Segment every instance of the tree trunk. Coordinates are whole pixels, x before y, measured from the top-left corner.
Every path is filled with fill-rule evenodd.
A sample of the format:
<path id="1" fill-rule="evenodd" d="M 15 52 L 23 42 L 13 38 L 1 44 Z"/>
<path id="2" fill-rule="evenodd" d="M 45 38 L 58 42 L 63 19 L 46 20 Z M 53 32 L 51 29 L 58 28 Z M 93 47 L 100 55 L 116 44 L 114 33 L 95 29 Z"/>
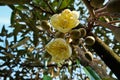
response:
<path id="1" fill-rule="evenodd" d="M 104 42 L 97 37 L 96 36 L 96 41 L 94 45 L 92 46 L 94 50 L 101 58 L 105 63 L 111 70 L 116 76 L 118 79 L 119 80 L 120 80 L 120 57 L 109 48 Z"/>

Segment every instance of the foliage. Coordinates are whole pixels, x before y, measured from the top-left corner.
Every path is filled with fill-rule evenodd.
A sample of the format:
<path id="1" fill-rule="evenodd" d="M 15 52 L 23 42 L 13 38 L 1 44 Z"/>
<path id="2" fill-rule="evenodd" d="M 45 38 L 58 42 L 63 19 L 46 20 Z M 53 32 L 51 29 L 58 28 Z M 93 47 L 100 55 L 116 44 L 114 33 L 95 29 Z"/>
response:
<path id="1" fill-rule="evenodd" d="M 11 18 L 11 22 L 10 26 L 7 26 L 12 30 L 10 33 L 6 26 L 3 26 L 1 31 L 0 34 L 0 46 L 0 78 L 4 78 L 5 80 L 8 78 L 14 80 L 12 79 L 21 80 L 27 79 L 44 80 L 50 80 L 54 79 L 63 80 L 70 80 L 74 79 L 79 80 L 85 80 L 89 79 L 96 80 L 101 80 L 102 78 L 106 79 L 108 78 L 112 79 L 113 78 L 113 74 L 111 70 L 107 70 L 108 66 L 103 63 L 103 62 L 91 46 L 86 45 L 85 41 L 85 37 L 89 36 L 91 32 L 95 35 L 96 35 L 103 40 L 102 41 L 108 45 L 115 53 L 119 55 L 120 51 L 120 45 L 115 39 L 111 37 L 112 33 L 109 29 L 102 27 L 98 25 L 94 25 L 94 27 L 89 27 L 90 24 L 89 19 L 89 15 L 88 10 L 82 0 L 32 0 L 28 3 L 24 4 L 18 4 L 20 3 L 14 4 L 6 5 L 12 9 Z M 80 16 L 79 18 L 80 24 L 76 27 L 72 29 L 74 30 L 82 28 L 86 29 L 87 33 L 86 36 L 80 37 L 78 38 L 80 39 L 74 39 L 71 41 L 70 35 L 71 36 L 70 32 L 66 33 L 64 37 L 68 43 L 69 42 L 72 49 L 72 56 L 67 59 L 61 64 L 52 63 L 51 60 L 52 56 L 45 50 L 45 46 L 55 37 L 58 32 L 58 31 L 54 29 L 51 24 L 49 29 L 44 28 L 44 26 L 40 23 L 44 20 L 49 21 L 52 16 L 57 13 L 58 14 L 60 13 L 65 9 L 75 10 L 78 11 Z M 84 54 L 88 51 L 90 51 L 94 57 L 93 61 L 89 61 Z M 107 19 L 111 20 L 119 20 L 119 18 L 104 17 L 100 17 L 99 20 L 104 21 Z M 99 73 L 104 72 L 103 75 Z M 1 5 L 3 6 L 3 4 L 0 4 Z"/>

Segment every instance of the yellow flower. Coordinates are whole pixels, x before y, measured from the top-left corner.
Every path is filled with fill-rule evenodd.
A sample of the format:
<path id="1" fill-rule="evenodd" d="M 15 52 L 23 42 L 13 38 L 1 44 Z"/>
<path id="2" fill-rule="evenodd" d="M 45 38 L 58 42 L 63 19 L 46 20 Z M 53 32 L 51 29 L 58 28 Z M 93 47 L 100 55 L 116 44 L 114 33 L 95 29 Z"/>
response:
<path id="1" fill-rule="evenodd" d="M 60 62 L 64 61 L 64 60 L 69 58 L 71 56 L 72 52 L 72 50 L 68 43 L 63 39 L 61 38 L 57 38 L 51 41 L 45 46 L 46 50 L 52 57 L 52 61 L 59 63 Z"/>
<path id="2" fill-rule="evenodd" d="M 61 14 L 56 14 L 51 17 L 50 21 L 54 28 L 59 31 L 65 33 L 67 32 L 78 25 L 79 23 L 79 19 L 78 21 L 79 15 L 80 14 L 76 11 L 70 11 L 69 9 L 65 9 Z"/>

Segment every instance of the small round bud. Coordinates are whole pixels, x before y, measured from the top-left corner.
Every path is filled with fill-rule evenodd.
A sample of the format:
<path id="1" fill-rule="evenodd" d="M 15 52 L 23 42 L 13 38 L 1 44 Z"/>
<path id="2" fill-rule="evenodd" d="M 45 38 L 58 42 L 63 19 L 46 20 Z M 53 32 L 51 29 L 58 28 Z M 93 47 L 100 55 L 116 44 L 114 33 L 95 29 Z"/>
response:
<path id="1" fill-rule="evenodd" d="M 46 58 L 51 58 L 52 56 L 47 52 L 45 52 L 42 56 Z"/>
<path id="2" fill-rule="evenodd" d="M 86 29 L 82 28 L 79 29 L 79 30 L 81 34 L 80 38 L 81 36 L 81 38 L 86 36 L 86 32 L 87 34 Z"/>
<path id="3" fill-rule="evenodd" d="M 90 0 L 90 5 L 95 8 L 99 8 L 103 6 L 104 0 Z"/>
<path id="4" fill-rule="evenodd" d="M 73 39 L 72 42 L 72 44 L 77 45 L 79 45 L 80 42 L 79 39 Z"/>
<path id="5" fill-rule="evenodd" d="M 81 34 L 80 34 L 79 30 L 72 30 L 70 33 L 70 37 L 73 39 L 79 39 Z"/>
<path id="6" fill-rule="evenodd" d="M 61 32 L 56 32 L 55 34 L 55 38 L 64 38 L 64 36 L 65 34 Z"/>
<path id="7" fill-rule="evenodd" d="M 85 51 L 85 57 L 90 61 L 91 61 L 93 60 L 93 56 L 91 52 L 87 51 L 86 53 Z"/>
<path id="8" fill-rule="evenodd" d="M 91 46 L 95 43 L 95 38 L 92 36 L 87 36 L 85 39 L 85 41 L 86 45 Z"/>
<path id="9" fill-rule="evenodd" d="M 41 27 L 46 30 L 50 29 L 50 25 L 48 21 L 46 20 L 42 20 L 41 23 Z"/>

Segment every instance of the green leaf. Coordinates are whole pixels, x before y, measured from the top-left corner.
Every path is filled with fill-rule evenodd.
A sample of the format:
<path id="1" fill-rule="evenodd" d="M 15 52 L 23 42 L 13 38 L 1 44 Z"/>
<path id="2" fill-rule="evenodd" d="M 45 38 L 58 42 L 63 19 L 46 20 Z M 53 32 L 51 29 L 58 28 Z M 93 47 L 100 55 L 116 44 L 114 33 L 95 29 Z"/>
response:
<path id="1" fill-rule="evenodd" d="M 76 59 L 77 65 L 80 65 L 80 60 L 78 59 Z"/>
<path id="2" fill-rule="evenodd" d="M 72 3 L 73 3 L 74 0 L 60 0 L 59 3 L 60 7 L 59 8 L 59 9 L 63 9 L 67 7 Z M 61 4 L 62 5 L 60 5 L 60 4 Z"/>
<path id="3" fill-rule="evenodd" d="M 25 6 L 21 5 L 14 7 L 19 10 L 28 10 L 29 8 Z"/>
<path id="4" fill-rule="evenodd" d="M 10 19 L 11 25 L 14 25 L 16 15 L 16 11 L 14 10 L 11 14 L 11 21 Z"/>
<path id="5" fill-rule="evenodd" d="M 33 0 L 33 3 L 37 4 L 42 3 L 43 3 L 43 0 Z"/>
<path id="6" fill-rule="evenodd" d="M 2 38 L 0 38 L 0 42 L 3 42 Z"/>
<path id="7" fill-rule="evenodd" d="M 5 41 L 6 47 L 6 51 L 8 49 L 9 45 L 8 39 L 6 37 Z"/>
<path id="8" fill-rule="evenodd" d="M 13 36 L 13 32 L 12 32 L 7 35 L 8 38 Z"/>
<path id="9" fill-rule="evenodd" d="M 101 80 L 101 79 L 98 75 L 91 67 L 87 66 L 86 68 L 87 70 L 92 76 L 95 80 Z"/>
<path id="10" fill-rule="evenodd" d="M 6 30 L 4 25 L 3 25 L 0 35 L 1 36 L 6 36 L 8 31 L 9 30 Z"/>
<path id="11" fill-rule="evenodd" d="M 1 3 L 0 2 L 0 6 L 5 6 L 5 4 Z"/>
<path id="12" fill-rule="evenodd" d="M 90 79 L 91 80 L 95 80 L 91 75 L 88 70 L 84 67 L 83 69 L 84 71 Z"/>
<path id="13" fill-rule="evenodd" d="M 24 38 L 17 43 L 10 47 L 12 48 L 16 48 L 24 44 L 29 40 L 31 39 L 28 37 L 26 37 Z"/>
<path id="14" fill-rule="evenodd" d="M 6 50 L 4 47 L 0 46 L 0 50 Z"/>
<path id="15" fill-rule="evenodd" d="M 52 78 L 50 76 L 46 75 L 44 75 L 43 78 L 43 80 L 52 80 Z"/>
<path id="16" fill-rule="evenodd" d="M 37 32 L 37 31 L 33 33 L 33 39 L 34 41 L 33 42 L 36 47 L 39 43 L 39 36 Z"/>
<path id="17" fill-rule="evenodd" d="M 117 79 L 108 78 L 104 78 L 101 80 L 115 80 Z"/>
<path id="18" fill-rule="evenodd" d="M 14 32 L 13 32 L 15 36 L 24 29 L 25 31 L 25 25 L 21 24 L 16 23 L 18 24 L 14 25 L 15 27 Z"/>

